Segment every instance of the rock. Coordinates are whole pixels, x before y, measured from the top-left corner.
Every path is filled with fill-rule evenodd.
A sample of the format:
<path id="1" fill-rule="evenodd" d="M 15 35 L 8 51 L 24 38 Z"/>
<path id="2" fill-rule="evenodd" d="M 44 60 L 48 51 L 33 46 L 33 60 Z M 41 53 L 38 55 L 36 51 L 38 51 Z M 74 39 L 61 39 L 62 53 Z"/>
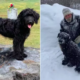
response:
<path id="1" fill-rule="evenodd" d="M 40 78 L 39 74 L 33 74 L 27 73 L 27 74 L 15 73 L 15 76 L 13 76 L 13 80 L 40 80 Z"/>
<path id="2" fill-rule="evenodd" d="M 28 47 L 27 47 L 23 50 L 25 50 L 25 54 L 26 54 L 29 56 L 22 61 L 14 60 L 4 60 L 2 64 L 0 66 L 0 80 L 40 80 L 40 49 Z M 13 50 L 11 46 L 6 47 L 8 46 L 0 46 L 0 52 L 6 51 L 7 50 L 12 51 Z"/>

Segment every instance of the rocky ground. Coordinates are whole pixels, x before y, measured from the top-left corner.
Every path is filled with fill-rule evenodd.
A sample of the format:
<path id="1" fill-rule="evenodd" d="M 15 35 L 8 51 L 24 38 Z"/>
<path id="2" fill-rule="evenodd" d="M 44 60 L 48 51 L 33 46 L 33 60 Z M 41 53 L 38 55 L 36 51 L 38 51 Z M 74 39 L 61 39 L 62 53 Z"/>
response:
<path id="1" fill-rule="evenodd" d="M 0 80 L 40 80 L 40 49 L 33 48 L 29 47 L 26 47 L 25 50 L 25 54 L 26 54 L 29 56 L 22 61 L 14 60 L 6 60 L 2 62 L 4 63 L 1 63 L 0 68 Z M 3 51 L 10 50 L 11 51 L 12 50 L 12 46 L 0 46 L 0 52 Z"/>

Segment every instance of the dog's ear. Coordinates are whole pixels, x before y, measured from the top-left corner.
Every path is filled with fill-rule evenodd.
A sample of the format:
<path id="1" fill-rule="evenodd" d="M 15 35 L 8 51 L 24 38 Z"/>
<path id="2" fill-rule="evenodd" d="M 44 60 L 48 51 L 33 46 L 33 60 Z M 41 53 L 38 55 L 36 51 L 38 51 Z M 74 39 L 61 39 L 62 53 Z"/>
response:
<path id="1" fill-rule="evenodd" d="M 34 13 L 34 17 L 36 25 L 37 24 L 39 19 L 39 14 L 35 12 Z"/>

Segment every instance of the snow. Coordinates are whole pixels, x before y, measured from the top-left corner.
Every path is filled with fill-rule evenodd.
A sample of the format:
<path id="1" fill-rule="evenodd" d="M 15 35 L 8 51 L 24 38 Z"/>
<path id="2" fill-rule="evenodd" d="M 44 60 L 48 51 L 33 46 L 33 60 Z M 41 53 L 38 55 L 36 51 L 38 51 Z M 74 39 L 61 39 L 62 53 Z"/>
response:
<path id="1" fill-rule="evenodd" d="M 63 16 L 62 12 L 63 8 L 64 8 L 66 7 L 59 4 L 55 3 L 56 4 L 51 5 L 53 6 L 46 4 L 41 5 L 41 80 L 80 80 L 80 73 L 78 73 L 73 69 L 76 67 L 70 67 L 64 66 L 61 64 L 63 57 L 63 55 L 60 48 L 58 43 L 57 34 L 59 33 L 60 27 L 60 23 L 63 18 Z M 69 9 L 75 14 L 79 15 L 80 13 L 80 11 L 75 9 L 71 9 L 71 8 Z"/>

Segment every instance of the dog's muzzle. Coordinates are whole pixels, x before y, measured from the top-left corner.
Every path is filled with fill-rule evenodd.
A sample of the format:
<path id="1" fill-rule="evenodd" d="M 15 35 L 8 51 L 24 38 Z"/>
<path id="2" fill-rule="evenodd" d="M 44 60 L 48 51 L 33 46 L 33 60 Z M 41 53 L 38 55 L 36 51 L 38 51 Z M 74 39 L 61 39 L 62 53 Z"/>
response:
<path id="1" fill-rule="evenodd" d="M 61 39 L 58 40 L 60 44 L 64 44 L 65 42 L 65 40 Z"/>

